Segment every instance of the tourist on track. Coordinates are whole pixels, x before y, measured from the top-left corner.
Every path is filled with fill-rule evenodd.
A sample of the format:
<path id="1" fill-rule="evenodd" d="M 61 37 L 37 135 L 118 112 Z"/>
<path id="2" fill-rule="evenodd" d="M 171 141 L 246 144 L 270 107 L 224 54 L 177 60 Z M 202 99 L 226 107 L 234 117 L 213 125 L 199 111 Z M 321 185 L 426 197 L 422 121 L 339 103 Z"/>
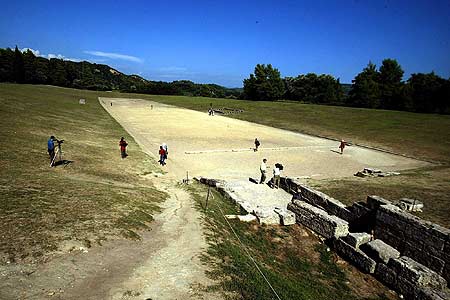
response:
<path id="1" fill-rule="evenodd" d="M 129 155 L 126 152 L 126 148 L 128 144 L 127 143 L 124 139 L 124 137 L 121 137 L 121 139 L 119 143 L 121 154 L 122 159 L 126 158 Z"/>
<path id="2" fill-rule="evenodd" d="M 278 163 L 276 163 L 274 168 L 273 171 L 273 183 L 272 188 L 276 188 L 278 189 L 280 184 L 281 170 Z"/>
<path id="3" fill-rule="evenodd" d="M 161 144 L 159 151 L 160 158 L 159 162 L 163 167 L 166 163 L 165 162 L 166 157 L 166 153 L 162 145 Z"/>
<path id="4" fill-rule="evenodd" d="M 267 159 L 264 158 L 260 166 L 261 178 L 259 184 L 261 184 L 265 183 L 267 170 L 267 164 L 266 166 Z"/>
<path id="5" fill-rule="evenodd" d="M 254 152 L 258 151 L 258 147 L 260 146 L 260 142 L 256 137 L 254 143 L 255 145 Z"/>

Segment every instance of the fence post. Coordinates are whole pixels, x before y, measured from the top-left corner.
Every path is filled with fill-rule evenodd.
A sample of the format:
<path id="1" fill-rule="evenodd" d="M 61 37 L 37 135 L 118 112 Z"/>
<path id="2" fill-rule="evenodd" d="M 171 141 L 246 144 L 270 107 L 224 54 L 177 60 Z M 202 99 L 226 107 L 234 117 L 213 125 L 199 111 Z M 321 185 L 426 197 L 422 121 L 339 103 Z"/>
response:
<path id="1" fill-rule="evenodd" d="M 211 186 L 208 185 L 208 189 L 207 196 L 206 200 L 205 209 L 206 210 L 208 206 L 208 201 L 209 199 Z"/>

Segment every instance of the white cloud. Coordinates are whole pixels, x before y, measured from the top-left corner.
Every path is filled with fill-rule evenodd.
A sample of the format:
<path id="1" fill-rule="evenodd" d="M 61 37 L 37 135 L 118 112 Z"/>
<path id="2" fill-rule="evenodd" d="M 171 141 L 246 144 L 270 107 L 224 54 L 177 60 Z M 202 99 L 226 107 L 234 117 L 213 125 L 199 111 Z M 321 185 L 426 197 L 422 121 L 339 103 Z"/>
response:
<path id="1" fill-rule="evenodd" d="M 135 62 L 141 63 L 144 61 L 143 60 L 137 57 L 129 55 L 114 53 L 105 52 L 99 51 L 84 51 L 84 53 L 96 56 L 109 58 L 112 59 L 117 59 Z"/>
<path id="2" fill-rule="evenodd" d="M 83 59 L 75 58 L 68 58 L 61 54 L 51 54 L 53 53 L 45 54 L 41 54 L 39 50 L 37 50 L 30 48 L 25 48 L 21 49 L 21 53 L 22 51 L 23 53 L 29 50 L 36 56 L 43 57 L 49 59 L 55 58 L 58 59 L 69 61 L 78 62 L 83 61 Z"/>
<path id="3" fill-rule="evenodd" d="M 22 49 L 21 50 L 22 54 L 23 53 L 29 50 L 36 56 L 40 56 L 40 52 L 39 50 L 35 50 L 31 48 L 24 48 Z"/>
<path id="4" fill-rule="evenodd" d="M 164 72 L 171 72 L 182 73 L 187 71 L 187 68 L 182 67 L 170 66 L 168 67 L 163 67 L 159 68 L 159 71 Z"/>

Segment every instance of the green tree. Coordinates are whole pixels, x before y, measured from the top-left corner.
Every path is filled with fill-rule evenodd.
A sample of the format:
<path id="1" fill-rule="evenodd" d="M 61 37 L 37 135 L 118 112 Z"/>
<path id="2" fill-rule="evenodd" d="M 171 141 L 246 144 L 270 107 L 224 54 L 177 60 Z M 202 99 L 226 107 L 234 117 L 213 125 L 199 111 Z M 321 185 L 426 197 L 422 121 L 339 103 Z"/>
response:
<path id="1" fill-rule="evenodd" d="M 362 72 L 358 74 L 352 82 L 353 83 L 352 88 L 349 93 L 349 104 L 353 106 L 361 107 L 376 108 L 380 108 L 380 96 L 379 77 L 380 75 L 376 68 L 375 64 L 369 61 L 369 62 L 366 68 L 364 68 Z"/>
<path id="2" fill-rule="evenodd" d="M 14 71 L 14 81 L 18 83 L 24 83 L 25 81 L 25 74 L 23 57 L 22 53 L 18 48 L 16 45 L 14 52 L 14 61 L 13 65 Z"/>
<path id="3" fill-rule="evenodd" d="M 403 86 L 402 80 L 404 72 L 401 67 L 396 60 L 392 59 L 384 59 L 379 70 L 379 82 L 381 101 L 381 107 L 388 109 L 399 109 L 403 108 L 400 99 L 402 84 Z"/>
<path id="4" fill-rule="evenodd" d="M 5 49 L 0 49 L 0 81 L 3 82 L 13 82 L 15 81 L 14 74 L 14 52 L 9 48 Z"/>
<path id="5" fill-rule="evenodd" d="M 448 84 L 450 80 L 446 80 L 438 76 L 433 72 L 427 74 L 419 73 L 412 74 L 407 83 L 412 101 L 413 105 L 412 106 L 413 110 L 417 112 L 425 112 L 429 113 L 433 112 L 448 113 L 450 109 L 449 99 L 450 99 Z"/>
<path id="6" fill-rule="evenodd" d="M 264 64 L 257 64 L 254 71 L 254 74 L 250 74 L 250 76 L 248 79 L 244 79 L 244 90 L 245 98 L 253 100 L 260 100 L 271 101 L 281 99 L 285 92 L 284 88 L 284 84 L 278 69 L 273 68 L 271 64 L 266 65 Z"/>

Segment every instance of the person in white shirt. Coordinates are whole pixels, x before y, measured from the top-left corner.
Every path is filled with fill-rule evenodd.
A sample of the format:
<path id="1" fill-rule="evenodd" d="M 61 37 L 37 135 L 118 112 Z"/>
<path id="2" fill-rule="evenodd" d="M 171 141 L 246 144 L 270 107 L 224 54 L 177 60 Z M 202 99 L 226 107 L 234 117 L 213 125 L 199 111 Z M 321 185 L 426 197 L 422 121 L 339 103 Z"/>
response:
<path id="1" fill-rule="evenodd" d="M 259 184 L 261 184 L 265 183 L 267 170 L 267 166 L 266 165 L 267 159 L 264 158 L 261 164 L 260 168 L 261 174 L 261 178 Z"/>
<path id="2" fill-rule="evenodd" d="M 168 153 L 168 147 L 166 143 L 162 143 L 162 146 L 165 151 L 165 159 L 167 159 Z"/>
<path id="3" fill-rule="evenodd" d="M 273 176 L 274 174 L 273 180 L 273 184 L 272 188 L 274 188 L 274 187 L 278 189 L 280 184 L 280 181 L 281 171 L 278 167 L 276 163 L 275 166 L 273 170 Z"/>

